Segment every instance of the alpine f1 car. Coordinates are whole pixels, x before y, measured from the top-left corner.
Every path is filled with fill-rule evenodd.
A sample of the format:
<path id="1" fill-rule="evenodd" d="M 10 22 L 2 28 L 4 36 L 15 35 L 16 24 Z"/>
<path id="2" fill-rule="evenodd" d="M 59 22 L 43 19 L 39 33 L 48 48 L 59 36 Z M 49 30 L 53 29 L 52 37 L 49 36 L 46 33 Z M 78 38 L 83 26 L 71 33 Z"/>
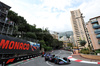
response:
<path id="1" fill-rule="evenodd" d="M 63 59 L 58 57 L 56 57 L 54 62 L 56 63 L 54 64 L 69 64 L 70 62 L 70 60 L 68 58 L 64 57 Z"/>
<path id="2" fill-rule="evenodd" d="M 49 59 L 52 55 L 50 54 L 45 54 L 44 58 L 45 56 L 45 61 L 48 61 Z"/>
<path id="3" fill-rule="evenodd" d="M 46 55 L 45 57 L 45 61 L 55 62 L 53 63 L 58 64 L 69 64 L 70 62 L 70 60 L 69 59 L 65 57 L 61 58 L 57 56 L 53 55 Z"/>

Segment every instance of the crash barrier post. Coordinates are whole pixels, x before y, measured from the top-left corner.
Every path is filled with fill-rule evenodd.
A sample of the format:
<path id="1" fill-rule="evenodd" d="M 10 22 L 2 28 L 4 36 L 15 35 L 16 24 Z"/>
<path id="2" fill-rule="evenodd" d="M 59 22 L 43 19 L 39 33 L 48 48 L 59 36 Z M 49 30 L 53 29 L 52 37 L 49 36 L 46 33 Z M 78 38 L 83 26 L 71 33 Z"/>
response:
<path id="1" fill-rule="evenodd" d="M 1 66 L 2 66 L 1 62 L 0 65 Z"/>
<path id="2" fill-rule="evenodd" d="M 6 66 L 5 62 L 6 61 L 2 62 L 2 66 Z"/>

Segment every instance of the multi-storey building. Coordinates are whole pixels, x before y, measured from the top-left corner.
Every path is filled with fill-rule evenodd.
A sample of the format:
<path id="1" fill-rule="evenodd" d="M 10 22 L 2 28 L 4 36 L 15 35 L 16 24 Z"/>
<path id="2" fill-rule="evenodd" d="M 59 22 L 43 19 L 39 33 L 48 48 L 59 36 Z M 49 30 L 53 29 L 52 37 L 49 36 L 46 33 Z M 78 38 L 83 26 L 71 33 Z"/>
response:
<path id="1" fill-rule="evenodd" d="M 74 47 L 75 45 L 73 34 L 71 37 L 70 35 L 69 41 L 70 39 L 70 43 L 72 43 Z"/>
<path id="2" fill-rule="evenodd" d="M 85 25 L 82 14 L 79 9 L 77 10 L 71 11 L 71 20 L 73 31 L 74 39 L 76 46 L 80 47 L 78 48 L 83 48 L 80 44 L 80 40 L 85 40 L 87 42 L 85 46 L 86 47 L 88 47 L 88 43 L 86 35 L 85 30 Z"/>
<path id="3" fill-rule="evenodd" d="M 94 50 L 99 49 L 100 49 L 100 16 L 96 16 L 98 17 L 91 18 L 86 25 L 86 26 L 88 30 L 88 32 L 90 36 L 91 40 Z"/>
<path id="4" fill-rule="evenodd" d="M 68 38 L 65 36 L 63 36 L 58 40 L 63 42 L 63 47 L 67 47 L 67 45 L 69 42 Z"/>
<path id="5" fill-rule="evenodd" d="M 7 5 L 0 1 L 0 33 L 3 34 L 7 34 L 5 35 L 10 34 L 11 35 L 13 31 L 14 23 L 12 21 L 8 21 L 7 14 L 8 16 L 8 11 L 11 7 Z"/>
<path id="6" fill-rule="evenodd" d="M 87 27 L 85 27 L 86 36 L 87 38 L 88 46 L 90 50 L 94 50 L 91 39 L 88 31 Z"/>
<path id="7" fill-rule="evenodd" d="M 55 34 L 51 34 L 53 38 L 58 40 L 58 33 L 56 32 L 53 33 Z"/>

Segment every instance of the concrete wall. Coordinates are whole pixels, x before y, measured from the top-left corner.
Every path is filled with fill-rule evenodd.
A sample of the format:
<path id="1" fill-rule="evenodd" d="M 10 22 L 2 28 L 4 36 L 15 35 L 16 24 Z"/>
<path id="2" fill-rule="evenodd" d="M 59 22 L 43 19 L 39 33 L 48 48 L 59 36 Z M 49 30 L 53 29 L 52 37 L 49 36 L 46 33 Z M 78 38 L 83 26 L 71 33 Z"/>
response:
<path id="1" fill-rule="evenodd" d="M 100 56 L 94 55 L 92 55 L 80 54 L 82 57 L 91 59 L 100 60 Z"/>

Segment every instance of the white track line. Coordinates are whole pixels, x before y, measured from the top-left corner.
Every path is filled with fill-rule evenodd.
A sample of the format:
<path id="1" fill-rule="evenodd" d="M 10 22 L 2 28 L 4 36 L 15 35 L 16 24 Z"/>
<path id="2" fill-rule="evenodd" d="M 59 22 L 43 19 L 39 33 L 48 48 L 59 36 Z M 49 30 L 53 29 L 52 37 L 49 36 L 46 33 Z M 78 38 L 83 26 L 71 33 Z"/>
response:
<path id="1" fill-rule="evenodd" d="M 80 61 L 83 63 L 88 63 L 93 64 L 97 64 L 97 62 L 93 62 L 85 61 Z"/>
<path id="2" fill-rule="evenodd" d="M 57 54 L 55 55 L 59 55 L 61 52 L 61 51 Z"/>
<path id="3" fill-rule="evenodd" d="M 46 63 L 50 66 L 54 66 L 50 64 L 49 64 L 47 60 Z"/>

